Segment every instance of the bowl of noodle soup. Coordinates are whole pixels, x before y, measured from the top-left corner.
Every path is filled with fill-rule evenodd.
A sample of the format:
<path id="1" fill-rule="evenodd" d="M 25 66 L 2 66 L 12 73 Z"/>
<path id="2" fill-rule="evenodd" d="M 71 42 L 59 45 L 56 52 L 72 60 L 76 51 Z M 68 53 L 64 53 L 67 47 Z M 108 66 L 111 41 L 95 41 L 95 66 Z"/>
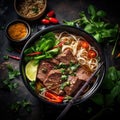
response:
<path id="1" fill-rule="evenodd" d="M 69 100 L 71 100 L 80 88 L 81 88 L 91 75 L 97 68 L 101 62 L 105 61 L 103 53 L 99 45 L 94 38 L 83 30 L 79 28 L 63 25 L 57 25 L 49 27 L 48 27 L 38 32 L 33 36 L 30 39 L 25 45 L 23 49 L 21 54 L 20 69 L 21 75 L 24 83 L 28 90 L 35 96 L 42 101 L 50 104 L 60 106 L 64 106 L 68 104 Z M 78 104 L 81 103 L 91 97 L 97 90 L 101 84 L 105 74 L 105 65 L 103 65 L 99 71 L 93 78 L 80 97 L 76 100 L 74 104 Z"/>
<path id="2" fill-rule="evenodd" d="M 45 12 L 47 5 L 47 0 L 14 0 L 14 8 L 17 14 L 22 18 L 26 20 L 32 21 L 35 20 L 39 19 L 41 16 L 42 18 L 42 16 Z"/>

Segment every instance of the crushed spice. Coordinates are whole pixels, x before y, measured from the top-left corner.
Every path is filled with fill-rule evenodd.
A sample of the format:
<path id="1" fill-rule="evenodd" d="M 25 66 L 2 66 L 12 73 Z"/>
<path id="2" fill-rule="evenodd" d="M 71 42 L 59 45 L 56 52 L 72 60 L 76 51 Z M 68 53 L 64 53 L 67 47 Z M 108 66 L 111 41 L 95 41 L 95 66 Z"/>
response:
<path id="1" fill-rule="evenodd" d="M 17 23 L 10 25 L 8 29 L 8 33 L 10 37 L 14 40 L 17 40 L 18 41 L 23 39 L 27 36 L 28 32 L 28 30 L 25 24 L 23 23 Z"/>

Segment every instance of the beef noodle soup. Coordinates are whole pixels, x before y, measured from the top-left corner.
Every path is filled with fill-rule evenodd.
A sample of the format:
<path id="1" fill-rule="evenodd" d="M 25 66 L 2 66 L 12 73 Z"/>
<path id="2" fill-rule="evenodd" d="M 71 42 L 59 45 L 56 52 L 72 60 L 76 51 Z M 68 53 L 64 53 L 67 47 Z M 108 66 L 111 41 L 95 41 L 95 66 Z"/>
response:
<path id="1" fill-rule="evenodd" d="M 30 84 L 34 91 L 41 97 L 51 102 L 59 103 L 68 102 L 84 84 L 95 70 L 96 70 L 99 64 L 100 58 L 98 53 L 94 46 L 91 45 L 84 37 L 69 33 L 65 31 L 63 32 L 50 32 L 44 35 L 35 43 L 24 51 L 26 66 L 30 61 L 34 61 L 34 65 L 37 65 L 36 70 L 35 79 L 30 79 L 29 78 L 27 74 L 26 72 L 26 76 L 28 77 L 29 81 Z M 96 77 L 93 78 L 93 79 L 83 92 L 84 95 L 87 91 L 88 91 L 94 83 L 96 79 Z"/>

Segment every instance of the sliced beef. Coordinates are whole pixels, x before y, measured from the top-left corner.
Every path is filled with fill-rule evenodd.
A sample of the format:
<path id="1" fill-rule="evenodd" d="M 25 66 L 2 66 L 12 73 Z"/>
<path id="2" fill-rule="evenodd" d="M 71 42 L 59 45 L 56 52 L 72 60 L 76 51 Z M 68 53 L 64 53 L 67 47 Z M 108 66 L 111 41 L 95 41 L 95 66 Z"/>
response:
<path id="1" fill-rule="evenodd" d="M 62 95 L 63 93 L 62 89 L 61 91 L 60 89 L 61 79 L 61 75 L 62 75 L 59 69 L 55 70 L 52 70 L 49 72 L 47 77 L 43 83 L 46 87 L 47 89 L 54 93 L 58 95 Z"/>
<path id="2" fill-rule="evenodd" d="M 54 58 L 50 59 L 48 59 L 50 63 L 54 64 L 55 65 L 59 65 L 60 62 Z"/>
<path id="3" fill-rule="evenodd" d="M 77 61 L 73 55 L 71 50 L 70 49 L 66 49 L 63 53 L 59 54 L 56 58 L 58 61 L 63 63 L 67 65 L 71 64 L 70 63 L 70 62 L 74 63 L 78 62 Z"/>
<path id="4" fill-rule="evenodd" d="M 76 76 L 81 80 L 87 81 L 90 76 L 91 76 L 91 72 L 87 72 L 89 71 L 85 69 L 88 69 L 85 67 L 79 67 L 76 73 Z"/>
<path id="5" fill-rule="evenodd" d="M 47 89 L 53 93 L 57 94 L 58 95 L 66 95 L 64 94 L 68 95 L 73 96 L 82 86 L 88 79 L 91 75 L 91 72 L 87 72 L 90 71 L 85 67 L 81 67 L 77 68 L 76 73 L 75 71 L 75 76 L 71 76 L 71 75 L 68 76 L 68 80 L 67 81 L 69 81 L 70 85 L 65 85 L 63 89 L 61 89 L 61 85 L 65 82 L 67 82 L 63 80 L 61 80 L 62 73 L 61 72 L 62 67 L 61 69 L 55 69 L 55 66 L 59 64 L 60 63 L 65 63 L 63 64 L 68 65 L 71 63 L 69 62 L 76 63 L 77 63 L 77 61 L 73 55 L 71 50 L 70 49 L 66 49 L 63 53 L 60 54 L 55 58 L 50 59 L 41 61 L 39 67 L 38 66 L 37 78 L 41 83 L 42 81 L 43 86 L 47 87 L 45 88 Z M 67 71 L 68 69 L 64 69 L 68 72 L 64 73 L 66 74 L 70 74 L 71 73 Z M 38 88 L 40 87 L 38 86 L 37 86 Z"/>
<path id="6" fill-rule="evenodd" d="M 80 80 L 79 79 L 79 78 L 75 76 L 70 76 L 69 75 L 68 80 L 70 83 L 70 85 L 65 87 L 64 90 L 66 94 L 71 96 L 75 94 L 83 85 L 85 82 L 86 81 Z"/>
<path id="7" fill-rule="evenodd" d="M 54 65 L 50 63 L 49 62 L 44 60 L 45 61 L 41 61 L 39 67 L 38 66 L 37 79 L 38 79 L 42 82 L 46 79 L 47 75 L 48 74 L 50 70 L 54 68 Z"/>

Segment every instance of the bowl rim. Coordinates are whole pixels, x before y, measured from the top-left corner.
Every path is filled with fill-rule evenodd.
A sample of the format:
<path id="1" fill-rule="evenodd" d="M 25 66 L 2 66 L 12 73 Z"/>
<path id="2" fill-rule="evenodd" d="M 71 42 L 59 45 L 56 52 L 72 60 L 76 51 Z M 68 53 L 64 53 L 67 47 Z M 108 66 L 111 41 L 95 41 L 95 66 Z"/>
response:
<path id="1" fill-rule="evenodd" d="M 33 17 L 26 17 L 20 14 L 17 8 L 16 3 L 17 5 L 17 0 L 14 0 L 14 8 L 17 14 L 21 17 L 27 20 L 31 20 L 30 21 L 36 20 L 41 17 L 44 13 L 47 7 L 47 0 L 44 0 L 45 2 L 44 8 L 42 9 L 40 13 Z M 22 0 L 20 0 L 20 1 L 21 1 Z"/>
<path id="2" fill-rule="evenodd" d="M 26 40 L 30 37 L 31 32 L 31 28 L 28 22 L 25 21 L 20 19 L 17 19 L 13 20 L 7 24 L 6 28 L 5 32 L 6 30 L 6 35 L 7 37 L 11 42 L 18 43 L 22 42 Z M 11 38 L 8 32 L 8 28 L 11 27 L 9 26 L 15 24 L 16 23 L 23 23 L 26 27 L 28 32 L 25 38 L 24 38 L 20 40 L 15 40 Z"/>
<path id="3" fill-rule="evenodd" d="M 74 105 L 79 104 L 85 101 L 89 98 L 97 91 L 100 86 L 105 75 L 106 69 L 106 64 L 104 55 L 102 50 L 100 46 L 96 41 L 94 37 L 93 39 L 93 36 L 88 33 L 81 28 L 76 27 L 72 26 L 64 25 L 53 25 L 55 26 L 50 26 L 40 31 L 39 31 L 30 38 L 24 46 L 21 53 L 20 57 L 21 59 L 19 65 L 22 79 L 25 85 L 29 91 L 29 93 L 30 91 L 32 95 L 37 97 L 40 100 L 48 104 L 56 106 L 65 106 L 69 103 L 61 103 L 63 104 L 58 103 L 54 103 L 50 102 L 43 98 L 38 96 L 36 92 L 35 94 L 35 91 L 31 89 L 31 88 L 28 83 L 28 81 L 23 78 L 25 77 L 22 72 L 22 71 L 24 68 L 22 67 L 24 67 L 22 63 L 25 61 L 23 61 L 24 55 L 23 56 L 24 52 L 24 51 L 31 43 L 33 44 L 38 36 L 40 37 L 40 36 L 45 34 L 51 31 L 62 29 L 63 30 L 65 28 L 69 31 L 68 29 L 74 29 L 78 31 L 78 32 L 82 32 L 90 37 L 94 42 L 96 44 L 100 51 L 101 60 L 104 61 L 104 65 L 102 66 L 100 71 L 101 71 L 100 75 L 99 76 L 95 82 L 94 84 L 87 93 L 84 94 L 81 99 L 77 100 L 74 104 Z M 101 75 L 101 78 L 98 78 L 100 77 Z"/>

